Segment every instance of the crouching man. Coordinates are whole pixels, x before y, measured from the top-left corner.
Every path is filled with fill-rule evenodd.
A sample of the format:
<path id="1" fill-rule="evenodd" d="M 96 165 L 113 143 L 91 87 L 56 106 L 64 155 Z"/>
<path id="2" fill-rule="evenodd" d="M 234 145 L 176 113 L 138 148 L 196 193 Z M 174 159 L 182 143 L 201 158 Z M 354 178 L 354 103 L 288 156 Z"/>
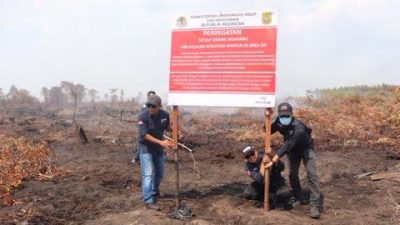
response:
<path id="1" fill-rule="evenodd" d="M 254 147 L 248 146 L 241 150 L 246 160 L 245 163 L 245 170 L 248 176 L 253 180 L 245 190 L 243 194 L 245 199 L 254 200 L 264 200 L 264 170 L 259 168 L 264 168 L 264 166 L 270 162 L 270 158 L 262 152 L 256 151 Z M 289 189 L 285 182 L 284 178 L 281 175 L 281 173 L 284 169 L 284 164 L 280 161 L 273 165 L 270 174 L 269 201 L 272 208 L 279 209 L 290 209 L 289 199 L 291 198 L 291 194 Z"/>

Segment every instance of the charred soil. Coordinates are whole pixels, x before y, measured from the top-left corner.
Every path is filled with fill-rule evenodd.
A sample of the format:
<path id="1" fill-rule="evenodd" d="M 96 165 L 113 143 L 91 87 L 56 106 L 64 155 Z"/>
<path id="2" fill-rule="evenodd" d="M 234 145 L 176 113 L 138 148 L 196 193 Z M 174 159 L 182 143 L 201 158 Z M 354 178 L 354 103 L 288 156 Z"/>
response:
<path id="1" fill-rule="evenodd" d="M 26 121 L 26 117 L 21 116 L 11 120 L 4 115 L 0 127 L 0 134 L 11 136 L 24 136 L 34 141 L 46 141 L 55 156 L 52 163 L 61 173 L 47 179 L 38 179 L 34 176 L 25 178 L 20 186 L 12 191 L 11 197 L 17 201 L 13 205 L 0 207 L 0 224 L 170 224 L 342 224 L 400 224 L 400 198 L 399 179 L 394 178 L 372 181 L 366 176 L 359 179 L 355 176 L 368 172 L 400 171 L 399 158 L 393 157 L 393 150 L 400 146 L 371 145 L 364 142 L 345 143 L 328 145 L 323 139 L 318 139 L 316 148 L 318 173 L 325 198 L 325 210 L 319 220 L 309 218 L 309 205 L 300 206 L 287 211 L 265 211 L 260 202 L 249 201 L 242 199 L 242 192 L 250 180 L 243 174 L 243 159 L 239 150 L 247 144 L 254 144 L 261 150 L 263 143 L 263 119 L 261 110 L 258 116 L 244 112 L 224 114 L 218 113 L 184 113 L 180 114 L 181 142 L 193 149 L 199 173 L 193 170 L 193 162 L 187 151 L 180 150 L 180 197 L 183 203 L 189 206 L 195 215 L 192 219 L 183 221 L 171 219 L 167 215 L 175 208 L 175 166 L 172 152 L 166 157 L 165 176 L 161 185 L 162 197 L 158 203 L 161 207 L 161 211 L 157 212 L 145 209 L 142 202 L 140 169 L 138 165 L 131 164 L 135 149 L 136 124 L 98 112 L 93 112 L 89 115 L 78 115 L 77 120 L 87 136 L 89 143 L 84 144 L 77 133 L 75 125 L 64 116 L 36 115 L 31 122 L 18 124 L 18 121 Z M 307 187 L 303 165 L 301 171 L 302 186 Z M 280 137 L 275 137 L 273 143 L 278 146 Z M 287 169 L 284 173 L 287 182 Z"/>

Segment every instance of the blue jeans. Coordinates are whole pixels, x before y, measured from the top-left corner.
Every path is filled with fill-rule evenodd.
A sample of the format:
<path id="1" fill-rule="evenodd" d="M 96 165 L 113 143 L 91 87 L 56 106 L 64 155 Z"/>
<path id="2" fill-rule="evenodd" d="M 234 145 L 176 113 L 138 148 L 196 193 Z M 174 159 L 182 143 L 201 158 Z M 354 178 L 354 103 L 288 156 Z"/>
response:
<path id="1" fill-rule="evenodd" d="M 140 151 L 140 164 L 141 168 L 142 186 L 143 199 L 145 204 L 149 204 L 154 203 L 153 194 L 159 193 L 159 186 L 163 177 L 164 171 L 164 155 L 162 151 L 157 153 Z"/>

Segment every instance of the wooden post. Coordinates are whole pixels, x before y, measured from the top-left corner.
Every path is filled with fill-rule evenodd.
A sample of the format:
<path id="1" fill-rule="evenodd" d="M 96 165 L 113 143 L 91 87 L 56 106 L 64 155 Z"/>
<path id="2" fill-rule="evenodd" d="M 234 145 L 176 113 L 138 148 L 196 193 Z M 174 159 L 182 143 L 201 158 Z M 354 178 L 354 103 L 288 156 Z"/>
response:
<path id="1" fill-rule="evenodd" d="M 271 141 L 270 143 L 271 131 L 271 112 L 272 112 L 271 108 L 266 108 L 265 111 L 265 149 L 264 147 L 265 153 L 266 155 L 270 156 L 271 152 L 271 147 L 270 149 Z M 270 171 L 267 169 L 265 169 L 264 178 L 264 208 L 265 210 L 269 210 L 269 191 L 270 179 L 269 181 L 270 175 Z"/>
<path id="2" fill-rule="evenodd" d="M 175 198 L 176 202 L 176 206 L 179 207 L 180 203 L 179 194 L 179 171 L 178 144 L 178 106 L 173 105 L 172 118 L 172 132 L 173 146 L 175 158 L 176 179 L 176 193 Z"/>
<path id="3" fill-rule="evenodd" d="M 270 176 L 270 172 L 268 168 L 265 168 L 264 179 L 264 209 L 268 211 L 269 209 L 269 190 Z"/>

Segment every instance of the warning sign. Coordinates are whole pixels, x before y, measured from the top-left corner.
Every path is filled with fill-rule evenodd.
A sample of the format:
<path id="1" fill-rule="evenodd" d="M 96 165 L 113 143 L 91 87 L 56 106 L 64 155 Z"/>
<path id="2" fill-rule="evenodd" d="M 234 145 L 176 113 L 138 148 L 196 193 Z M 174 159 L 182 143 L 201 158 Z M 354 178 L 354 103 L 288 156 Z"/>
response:
<path id="1" fill-rule="evenodd" d="M 231 13 L 223 13 L 206 15 L 180 16 L 175 19 L 172 34 L 168 105 L 207 106 L 268 107 L 275 106 L 276 34 L 276 15 L 272 12 L 263 12 Z"/>

